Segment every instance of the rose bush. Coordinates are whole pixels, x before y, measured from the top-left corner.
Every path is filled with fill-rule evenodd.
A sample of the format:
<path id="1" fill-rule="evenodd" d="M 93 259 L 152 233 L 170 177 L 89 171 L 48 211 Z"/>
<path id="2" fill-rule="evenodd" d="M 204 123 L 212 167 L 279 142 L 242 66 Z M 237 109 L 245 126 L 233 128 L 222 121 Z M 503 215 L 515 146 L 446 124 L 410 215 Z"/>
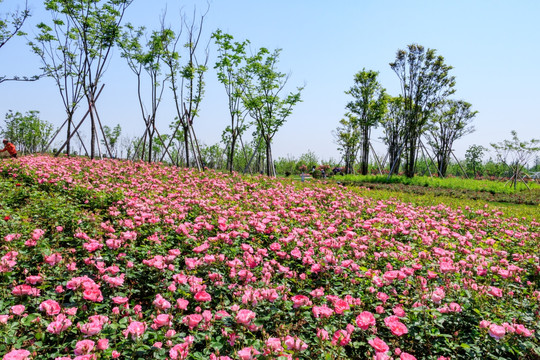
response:
<path id="1" fill-rule="evenodd" d="M 395 201 L 375 201 L 343 188 L 313 184 L 296 184 L 263 177 L 250 178 L 209 171 L 204 172 L 139 162 L 29 156 L 0 163 L 1 214 L 0 219 L 0 337 L 0 355 L 5 359 L 91 359 L 104 358 L 147 359 L 323 359 L 400 358 L 404 359 L 537 358 L 540 354 L 540 293 L 539 222 L 506 217 L 496 210 L 463 208 L 455 210 L 445 206 L 417 207 Z"/>

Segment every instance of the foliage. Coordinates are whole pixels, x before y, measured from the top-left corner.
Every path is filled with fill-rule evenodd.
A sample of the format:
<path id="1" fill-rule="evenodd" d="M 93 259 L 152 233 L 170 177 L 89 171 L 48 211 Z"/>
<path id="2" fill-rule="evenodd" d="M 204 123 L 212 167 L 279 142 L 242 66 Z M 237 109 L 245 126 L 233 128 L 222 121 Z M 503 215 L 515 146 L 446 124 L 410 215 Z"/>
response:
<path id="1" fill-rule="evenodd" d="M 173 359 L 240 358 L 357 359 L 399 352 L 419 359 L 501 357 L 511 359 L 532 359 L 538 356 L 539 304 L 537 244 L 540 226 L 536 220 L 508 219 L 496 208 L 454 208 L 445 205 L 415 206 L 394 200 L 375 200 L 342 187 L 302 183 L 257 176 L 243 178 L 233 173 L 203 172 L 140 162 L 28 156 L 0 163 L 0 206 L 1 270 L 0 331 L 0 354 L 8 357 L 26 351 L 35 359 L 81 356 Z"/>
<path id="2" fill-rule="evenodd" d="M 474 128 L 471 123 L 478 111 L 472 111 L 471 104 L 461 100 L 446 100 L 443 104 L 433 115 L 433 119 L 428 128 L 429 143 L 434 151 L 437 164 L 438 173 L 442 176 L 446 176 L 447 169 L 450 159 L 453 143 L 464 136 L 473 132 Z"/>
<path id="3" fill-rule="evenodd" d="M 388 149 L 390 169 L 398 171 L 400 167 L 401 154 L 405 139 L 405 117 L 403 97 L 401 95 L 394 97 L 387 95 L 386 104 L 387 102 L 387 109 L 384 116 L 381 120 L 381 124 L 383 128 L 384 134 L 383 140 Z"/>
<path id="4" fill-rule="evenodd" d="M 33 153 L 45 151 L 53 132 L 53 125 L 45 120 L 39 119 L 39 111 L 33 110 L 26 112 L 24 115 L 19 112 L 14 112 L 10 110 L 5 116 L 5 128 L 1 128 L 1 135 L 15 145 L 18 152 L 23 153 Z"/>
<path id="5" fill-rule="evenodd" d="M 10 13 L 0 14 L 0 49 L 15 36 L 26 35 L 21 30 L 25 22 L 30 15 L 30 12 L 27 1 L 23 10 L 17 10 Z M 15 76 L 10 78 L 4 75 L 0 74 L 0 84 L 5 81 L 34 81 L 39 79 L 39 76 L 27 77 L 23 77 Z M 1 4 L 2 0 L 0 0 Z"/>
<path id="6" fill-rule="evenodd" d="M 383 117 L 386 110 L 386 95 L 384 90 L 378 81 L 378 72 L 363 70 L 354 75 L 354 85 L 345 93 L 352 96 L 354 99 L 347 104 L 347 109 L 356 117 L 349 117 L 350 120 L 354 119 L 358 122 L 352 126 L 358 128 L 360 133 L 361 151 L 361 174 L 366 175 L 368 171 L 371 128 L 377 127 Z"/>
<path id="7" fill-rule="evenodd" d="M 354 359 L 402 353 L 400 358 L 437 359 L 443 356 L 458 359 L 483 358 L 533 359 L 538 356 L 539 304 L 537 243 L 540 227 L 536 219 L 507 218 L 500 210 L 488 207 L 415 206 L 391 199 L 373 201 L 367 191 L 317 183 L 305 183 L 208 171 L 203 172 L 140 162 L 28 156 L 2 162 L 0 168 L 0 238 L 4 239 L 0 252 L 0 337 L 0 354 L 6 358 L 27 352 L 35 359 L 61 359 L 75 356 L 173 359 L 242 358 Z"/>
<path id="8" fill-rule="evenodd" d="M 473 176 L 477 176 L 478 172 L 482 164 L 482 158 L 484 153 L 487 149 L 480 145 L 472 144 L 474 145 L 470 145 L 465 154 L 465 162 L 467 168 Z"/>
<path id="9" fill-rule="evenodd" d="M 111 129 L 110 127 L 106 125 L 103 127 L 104 133 L 105 138 L 106 138 L 110 148 L 112 156 L 116 158 L 118 154 L 118 141 L 120 137 L 122 130 L 120 124 L 118 124 L 113 128 Z M 104 140 L 103 143 L 105 143 Z"/>
<path id="10" fill-rule="evenodd" d="M 405 173 L 409 177 L 413 177 L 416 160 L 419 137 L 424 133 L 431 114 L 446 98 L 454 92 L 455 78 L 449 74 L 452 67 L 446 64 L 443 57 L 436 54 L 436 50 L 432 49 L 425 50 L 423 46 L 411 43 L 406 50 L 398 50 L 395 61 L 389 65 L 400 79 L 403 101 L 405 140 L 407 148 L 406 165 Z"/>
<path id="11" fill-rule="evenodd" d="M 39 25 L 44 32 L 45 40 L 69 44 L 69 48 L 60 50 L 61 58 L 70 60 L 69 68 L 64 68 L 68 76 L 74 76 L 76 84 L 81 85 L 89 107 L 91 133 L 90 146 L 90 155 L 92 159 L 96 155 L 95 146 L 98 140 L 97 124 L 99 120 L 95 106 L 100 89 L 99 88 L 113 48 L 120 34 L 120 26 L 124 13 L 133 0 L 45 0 L 45 7 L 52 14 L 55 30 L 63 29 L 59 32 L 54 32 L 54 36 L 59 38 L 50 38 L 51 28 L 44 25 Z M 105 138 L 103 137 L 108 153 L 112 155 Z M 34 51 L 39 54 L 39 48 L 34 47 Z M 66 18 L 66 22 L 59 19 Z M 77 99 L 73 95 L 72 100 Z"/>
<path id="12" fill-rule="evenodd" d="M 518 181 L 522 180 L 522 173 L 524 168 L 528 163 L 540 150 L 540 140 L 536 139 L 532 139 L 529 141 L 523 141 L 518 138 L 516 131 L 511 131 L 512 140 L 504 140 L 503 142 L 493 143 L 491 145 L 497 153 L 499 161 L 503 163 L 511 169 L 514 188 L 516 190 Z"/>
<path id="13" fill-rule="evenodd" d="M 255 121 L 257 128 L 257 136 L 260 136 L 264 142 L 266 151 L 266 175 L 275 175 L 273 167 L 273 161 L 271 149 L 271 144 L 274 137 L 277 132 L 283 125 L 292 113 L 292 108 L 301 101 L 301 96 L 302 87 L 297 88 L 297 92 L 292 92 L 286 95 L 281 94 L 288 80 L 288 76 L 282 73 L 277 71 L 276 67 L 281 50 L 277 49 L 272 52 L 265 48 L 260 48 L 256 54 L 248 58 L 244 76 L 243 77 L 246 81 L 246 85 L 243 100 L 244 104 L 250 115 Z"/>
<path id="14" fill-rule="evenodd" d="M 241 67 L 245 66 L 246 58 L 246 48 L 249 44 L 248 40 L 241 42 L 234 41 L 232 35 L 224 33 L 219 29 L 211 35 L 218 47 L 218 59 L 214 67 L 217 71 L 218 80 L 224 85 L 228 100 L 228 106 L 230 117 L 230 126 L 227 126 L 224 132 L 223 137 L 228 149 L 227 158 L 227 170 L 233 171 L 234 157 L 236 150 L 237 142 L 247 128 L 247 124 L 245 124 L 245 111 L 242 100 L 242 96 L 244 91 L 245 81 L 244 75 L 246 70 Z"/>

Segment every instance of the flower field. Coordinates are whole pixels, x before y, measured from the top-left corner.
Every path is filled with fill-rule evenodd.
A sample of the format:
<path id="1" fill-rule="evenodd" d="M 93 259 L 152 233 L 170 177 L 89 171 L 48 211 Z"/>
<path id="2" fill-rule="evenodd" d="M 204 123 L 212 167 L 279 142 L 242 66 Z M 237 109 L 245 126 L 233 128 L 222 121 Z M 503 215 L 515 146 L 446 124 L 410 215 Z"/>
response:
<path id="1" fill-rule="evenodd" d="M 506 217 L 496 210 L 463 208 L 457 210 L 441 205 L 418 207 L 393 201 L 374 201 L 341 187 L 296 183 L 261 177 L 246 177 L 209 171 L 201 172 L 162 165 L 121 161 L 31 156 L 0 162 L 0 282 L 0 355 L 4 359 L 297 359 L 540 359 L 540 222 Z"/>

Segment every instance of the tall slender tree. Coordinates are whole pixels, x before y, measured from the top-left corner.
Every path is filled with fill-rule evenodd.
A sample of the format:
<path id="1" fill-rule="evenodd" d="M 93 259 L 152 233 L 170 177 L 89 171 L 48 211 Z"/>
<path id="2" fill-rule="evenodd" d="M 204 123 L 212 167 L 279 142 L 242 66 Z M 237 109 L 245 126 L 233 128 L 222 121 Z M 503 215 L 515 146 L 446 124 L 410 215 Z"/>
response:
<path id="1" fill-rule="evenodd" d="M 350 113 L 347 113 L 345 118 L 340 120 L 340 124 L 334 132 L 335 141 L 338 146 L 338 150 L 341 152 L 346 175 L 354 172 L 354 165 L 361 142 L 361 132 L 359 128 L 359 123 L 358 118 Z"/>
<path id="2" fill-rule="evenodd" d="M 249 44 L 248 40 L 241 42 L 235 42 L 232 35 L 224 33 L 220 30 L 216 30 L 212 36 L 218 46 L 218 59 L 214 68 L 218 71 L 218 80 L 224 85 L 228 100 L 228 105 L 230 117 L 230 125 L 225 129 L 224 134 L 228 150 L 227 155 L 227 170 L 233 171 L 234 158 L 237 142 L 247 127 L 245 123 L 245 113 L 242 100 L 242 95 L 246 86 L 242 68 L 245 64 L 246 52 L 246 48 Z"/>
<path id="3" fill-rule="evenodd" d="M 447 100 L 438 110 L 434 112 L 431 123 L 428 126 L 428 141 L 434 152 L 438 167 L 438 171 L 441 176 L 446 176 L 447 169 L 450 159 L 453 143 L 464 136 L 473 132 L 474 128 L 471 124 L 478 111 L 473 111 L 470 103 L 460 100 Z"/>
<path id="4" fill-rule="evenodd" d="M 277 71 L 276 67 L 281 49 L 277 49 L 272 52 L 265 48 L 261 48 L 255 55 L 248 58 L 247 63 L 245 76 L 246 82 L 246 90 L 244 94 L 244 103 L 249 112 L 250 116 L 254 119 L 257 127 L 257 133 L 264 141 L 266 153 L 266 173 L 269 177 L 275 175 L 273 164 L 271 145 L 273 139 L 278 130 L 292 113 L 292 109 L 297 103 L 301 101 L 301 92 L 304 87 L 299 87 L 296 92 L 292 92 L 282 97 L 282 92 L 288 80 L 289 76 Z"/>
<path id="5" fill-rule="evenodd" d="M 150 163 L 153 159 L 153 139 L 157 132 L 156 121 L 156 117 L 157 111 L 161 102 L 166 83 L 170 80 L 170 75 L 162 69 L 164 65 L 163 59 L 166 54 L 166 49 L 175 38 L 175 34 L 169 29 L 162 29 L 159 31 L 154 31 L 147 37 L 146 44 L 141 44 L 141 39 L 145 39 L 145 27 L 136 28 L 131 24 L 127 24 L 126 29 L 123 33 L 119 41 L 119 45 L 122 50 L 121 54 L 126 60 L 130 68 L 137 77 L 137 94 L 141 113 L 145 126 L 142 145 L 141 158 L 147 158 Z M 146 97 L 143 94 L 143 71 L 148 75 L 148 81 L 144 83 L 149 90 Z M 146 146 L 148 150 L 147 155 L 145 150 Z M 145 98 L 149 100 L 145 104 Z"/>
<path id="6" fill-rule="evenodd" d="M 114 46 L 120 34 L 120 26 L 125 12 L 133 0 L 46 0 L 45 5 L 47 10 L 59 15 L 61 14 L 69 19 L 72 27 L 68 35 L 77 40 L 77 50 L 82 58 L 84 71 L 81 76 L 82 85 L 88 106 L 91 123 L 90 157 L 94 158 L 96 152 L 95 145 L 99 145 L 97 139 L 97 124 L 103 136 L 103 130 L 95 106 L 100 85 Z M 108 147 L 105 137 L 105 146 Z"/>
<path id="7" fill-rule="evenodd" d="M 401 150 L 404 144 L 404 124 L 403 97 L 400 95 L 396 97 L 387 96 L 387 110 L 381 122 L 383 129 L 384 135 L 382 139 L 387 147 L 390 169 L 399 170 L 401 162 L 401 155 L 400 157 Z"/>
<path id="8" fill-rule="evenodd" d="M 426 125 L 432 112 L 450 95 L 454 93 L 455 77 L 450 75 L 451 66 L 447 65 L 443 57 L 436 54 L 436 50 L 432 49 L 425 50 L 423 46 L 411 43 L 406 50 L 398 50 L 395 61 L 389 64 L 400 80 L 403 100 L 404 104 L 406 149 L 407 153 L 405 168 L 405 174 L 408 178 L 414 176 L 418 145 L 421 136 L 426 130 Z"/>
<path id="9" fill-rule="evenodd" d="M 177 116 L 174 131 L 167 144 L 166 149 L 170 147 L 173 140 L 178 139 L 177 134 L 180 129 L 183 133 L 186 166 L 191 167 L 190 153 L 194 154 L 194 161 L 199 170 L 203 168 L 197 137 L 193 125 L 194 120 L 199 114 L 199 108 L 203 98 L 205 87 L 204 77 L 208 69 L 207 65 L 209 56 L 208 43 L 201 51 L 200 44 L 201 36 L 206 15 L 209 9 L 196 20 L 196 10 L 195 8 L 190 22 L 186 15 L 182 13 L 180 21 L 180 29 L 176 34 L 175 41 L 170 43 L 165 52 L 164 60 L 168 69 Z M 184 62 L 182 62 L 182 53 L 178 45 L 183 36 L 184 29 L 186 33 L 183 46 L 187 51 Z M 162 20 L 162 28 L 166 27 Z"/>
<path id="10" fill-rule="evenodd" d="M 28 7 L 28 3 L 26 0 L 24 9 L 20 10 L 16 10 L 12 12 L 0 14 L 0 49 L 9 41 L 18 35 L 26 35 L 21 30 L 25 22 L 30 15 L 30 11 Z M 24 76 L 23 77 L 17 76 L 8 77 L 7 75 L 0 75 L 0 84 L 5 81 L 33 81 L 38 80 L 41 76 L 34 76 L 30 77 Z M 0 0 L 0 4 L 4 1 Z"/>
<path id="11" fill-rule="evenodd" d="M 78 51 L 79 41 L 78 34 L 72 29 L 74 28 L 70 17 L 51 10 L 52 19 L 52 23 L 48 25 L 42 22 L 37 25 L 39 32 L 35 37 L 34 40 L 29 42 L 33 52 L 40 58 L 42 65 L 42 69 L 45 75 L 53 79 L 60 94 L 66 115 L 66 119 L 62 125 L 58 130 L 59 132 L 67 123 L 66 144 L 66 155 L 69 155 L 71 151 L 71 136 L 73 124 L 73 116 L 84 96 L 82 84 L 82 80 L 86 70 L 82 52 Z M 77 130 L 77 136 L 80 136 Z"/>
<path id="12" fill-rule="evenodd" d="M 367 175 L 369 163 L 370 141 L 371 130 L 378 125 L 383 117 L 386 110 L 386 102 L 385 91 L 377 80 L 378 72 L 363 69 L 354 76 L 354 85 L 345 93 L 352 96 L 354 99 L 347 104 L 347 109 L 357 116 L 358 128 L 360 132 L 361 150 L 361 159 L 360 163 L 362 175 Z"/>

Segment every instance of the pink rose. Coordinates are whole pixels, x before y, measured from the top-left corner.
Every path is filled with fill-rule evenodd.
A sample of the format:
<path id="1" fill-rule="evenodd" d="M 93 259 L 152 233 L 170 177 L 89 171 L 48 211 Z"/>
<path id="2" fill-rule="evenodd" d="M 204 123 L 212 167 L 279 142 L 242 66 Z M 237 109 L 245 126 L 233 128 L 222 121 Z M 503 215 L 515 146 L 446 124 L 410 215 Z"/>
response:
<path id="1" fill-rule="evenodd" d="M 157 315 L 153 322 L 153 324 L 152 328 L 156 329 L 165 326 L 169 326 L 171 325 L 172 315 L 164 314 L 160 314 L 158 315 Z"/>
<path id="2" fill-rule="evenodd" d="M 59 334 L 64 331 L 68 329 L 72 324 L 71 320 L 67 318 L 64 314 L 59 314 L 56 318 L 56 320 L 50 323 L 47 328 L 47 331 L 52 334 Z"/>
<path id="3" fill-rule="evenodd" d="M 28 360 L 31 354 L 29 351 L 22 349 L 18 350 L 13 350 L 8 353 L 4 355 L 3 360 Z"/>
<path id="4" fill-rule="evenodd" d="M 255 355 L 261 354 L 257 350 L 252 347 L 247 347 L 238 351 L 238 355 L 241 360 L 251 360 L 255 359 Z"/>
<path id="5" fill-rule="evenodd" d="M 334 302 L 334 309 L 337 314 L 342 314 L 344 311 L 349 309 L 350 307 L 348 303 L 344 300 L 340 299 Z"/>
<path id="6" fill-rule="evenodd" d="M 278 353 L 282 351 L 283 351 L 283 347 L 281 343 L 281 339 L 273 337 L 272 337 L 268 339 L 267 338 L 266 345 L 268 349 L 271 353 Z"/>
<path id="7" fill-rule="evenodd" d="M 170 302 L 163 298 L 161 294 L 157 294 L 156 297 L 156 298 L 153 303 L 158 309 L 163 310 L 169 309 L 171 306 Z"/>
<path id="8" fill-rule="evenodd" d="M 51 299 L 49 299 L 42 302 L 39 307 L 40 311 L 45 311 L 47 315 L 52 316 L 52 315 L 56 315 L 60 313 L 61 309 L 60 305 L 55 301 Z"/>
<path id="9" fill-rule="evenodd" d="M 327 331 L 324 329 L 319 328 L 318 330 L 317 328 L 317 337 L 323 341 L 325 341 L 329 339 L 329 335 Z"/>
<path id="10" fill-rule="evenodd" d="M 193 315 L 188 315 L 183 318 L 182 322 L 188 326 L 190 330 L 196 327 L 202 320 L 203 319 L 201 315 L 199 314 L 191 314 Z"/>
<path id="11" fill-rule="evenodd" d="M 236 316 L 236 321 L 241 324 L 248 325 L 249 325 L 252 320 L 256 317 L 256 314 L 252 311 L 246 309 L 242 309 L 241 311 L 240 309 Z"/>
<path id="12" fill-rule="evenodd" d="M 101 351 L 108 349 L 109 345 L 109 340 L 106 338 L 101 338 L 103 339 L 99 339 L 97 343 L 97 349 Z"/>
<path id="13" fill-rule="evenodd" d="M 102 325 L 98 322 L 91 322 L 81 325 L 77 326 L 80 328 L 81 332 L 88 336 L 92 336 L 98 334 L 102 329 Z"/>
<path id="14" fill-rule="evenodd" d="M 130 335 L 131 335 L 132 339 L 135 340 L 139 337 L 143 335 L 146 329 L 146 324 L 136 321 L 134 321 L 129 324 L 127 329 L 123 331 L 123 333 L 126 338 Z"/>
<path id="15" fill-rule="evenodd" d="M 440 303 L 445 296 L 445 293 L 443 289 L 441 288 L 437 288 L 431 295 L 431 300 L 436 304 L 440 304 Z"/>
<path id="16" fill-rule="evenodd" d="M 345 330 L 337 330 L 334 334 L 331 343 L 336 346 L 346 346 L 350 341 L 350 333 Z"/>
<path id="17" fill-rule="evenodd" d="M 382 340 L 380 338 L 376 337 L 375 338 L 368 341 L 369 344 L 374 348 L 376 352 L 380 352 L 384 353 L 388 351 L 389 349 L 388 345 Z"/>
<path id="18" fill-rule="evenodd" d="M 189 303 L 189 301 L 184 299 L 178 299 L 177 302 L 177 308 L 181 310 L 187 310 L 187 307 Z"/>
<path id="19" fill-rule="evenodd" d="M 308 345 L 296 336 L 294 337 L 288 335 L 285 339 L 285 344 L 288 350 L 301 351 L 307 349 Z"/>
<path id="20" fill-rule="evenodd" d="M 396 322 L 393 322 L 388 325 L 392 333 L 397 336 L 401 336 L 408 333 L 408 329 L 407 329 L 406 325 L 399 321 L 394 321 Z"/>
<path id="21" fill-rule="evenodd" d="M 194 297 L 196 301 L 202 302 L 206 302 L 211 301 L 211 295 L 206 292 L 207 291 L 200 291 L 196 293 Z"/>
<path id="22" fill-rule="evenodd" d="M 408 353 L 404 352 L 403 351 L 400 355 L 400 360 L 417 360 L 416 357 Z"/>
<path id="23" fill-rule="evenodd" d="M 296 295 L 290 298 L 293 302 L 293 308 L 298 308 L 302 306 L 309 306 L 312 304 L 308 297 L 304 295 Z"/>
<path id="24" fill-rule="evenodd" d="M 89 288 L 84 290 L 83 294 L 83 298 L 87 300 L 89 300 L 93 302 L 100 302 L 104 299 L 103 298 L 101 291 L 96 287 L 91 287 Z"/>
<path id="25" fill-rule="evenodd" d="M 75 355 L 85 355 L 90 353 L 94 350 L 95 342 L 91 340 L 82 340 L 78 342 L 77 343 L 74 351 Z"/>
<path id="26" fill-rule="evenodd" d="M 322 306 L 314 306 L 312 309 L 313 314 L 315 317 L 316 318 L 329 318 L 334 312 L 335 311 L 325 305 Z"/>
<path id="27" fill-rule="evenodd" d="M 374 326 L 376 325 L 376 321 L 374 315 L 370 312 L 366 311 L 364 311 L 356 317 L 356 322 L 357 326 L 363 330 L 367 330 L 370 326 Z"/>
<path id="28" fill-rule="evenodd" d="M 499 340 L 503 338 L 505 336 L 506 332 L 504 326 L 497 325 L 495 324 L 491 324 L 489 327 L 488 332 L 490 336 L 497 340 Z"/>
<path id="29" fill-rule="evenodd" d="M 25 306 L 23 305 L 16 305 L 11 307 L 11 312 L 16 315 L 21 315 L 23 314 L 25 310 Z"/>

